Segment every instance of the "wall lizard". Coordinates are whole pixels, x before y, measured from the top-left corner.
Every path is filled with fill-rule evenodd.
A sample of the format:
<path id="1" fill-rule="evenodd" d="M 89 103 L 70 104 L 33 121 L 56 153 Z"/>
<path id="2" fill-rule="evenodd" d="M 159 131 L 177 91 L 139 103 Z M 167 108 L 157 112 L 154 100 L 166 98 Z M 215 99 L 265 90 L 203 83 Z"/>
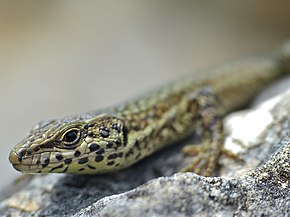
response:
<path id="1" fill-rule="evenodd" d="M 223 116 L 228 113 L 245 105 L 263 88 L 272 81 L 286 74 L 285 57 L 280 53 L 274 56 L 253 58 L 223 65 L 215 69 L 199 73 L 190 78 L 171 84 L 137 99 L 132 100 L 119 106 L 101 111 L 91 112 L 73 116 L 40 122 L 32 129 L 27 137 L 12 149 L 9 156 L 9 160 L 15 169 L 24 173 L 57 173 L 90 174 L 106 173 L 128 167 L 146 157 L 168 145 L 175 143 L 189 136 L 198 131 L 202 139 L 200 145 L 189 145 L 184 147 L 183 152 L 187 155 L 194 155 L 192 163 L 183 169 L 183 171 L 190 171 L 207 176 L 211 175 L 221 154 L 224 140 L 223 129 Z"/>

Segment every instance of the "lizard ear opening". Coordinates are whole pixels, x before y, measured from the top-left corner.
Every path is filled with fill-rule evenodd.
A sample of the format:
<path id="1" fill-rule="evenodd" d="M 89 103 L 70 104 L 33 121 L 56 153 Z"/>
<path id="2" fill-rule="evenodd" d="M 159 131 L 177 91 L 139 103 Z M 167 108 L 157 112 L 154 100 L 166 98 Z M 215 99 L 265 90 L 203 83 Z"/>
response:
<path id="1" fill-rule="evenodd" d="M 128 141 L 128 129 L 123 120 L 120 119 L 115 117 L 111 117 L 114 123 L 111 126 L 112 130 L 114 130 L 117 134 L 118 135 L 115 142 L 117 147 L 122 146 L 126 146 Z"/>
<path id="2" fill-rule="evenodd" d="M 128 142 L 128 128 L 124 125 L 122 129 L 123 137 L 123 145 L 126 146 Z"/>

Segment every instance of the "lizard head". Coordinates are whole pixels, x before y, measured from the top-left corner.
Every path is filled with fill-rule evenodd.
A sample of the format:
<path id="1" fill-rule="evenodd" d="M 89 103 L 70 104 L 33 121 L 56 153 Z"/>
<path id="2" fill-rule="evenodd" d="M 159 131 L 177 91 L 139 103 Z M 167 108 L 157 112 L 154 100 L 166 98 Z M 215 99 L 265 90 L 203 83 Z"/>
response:
<path id="1" fill-rule="evenodd" d="M 126 150 L 127 140 L 127 130 L 122 120 L 113 116 L 105 114 L 90 119 L 78 120 L 54 120 L 41 122 L 35 126 L 24 140 L 14 147 L 9 156 L 9 160 L 15 169 L 24 173 L 83 173 L 87 174 L 94 173 L 102 173 L 119 169 L 124 156 L 123 150 Z"/>

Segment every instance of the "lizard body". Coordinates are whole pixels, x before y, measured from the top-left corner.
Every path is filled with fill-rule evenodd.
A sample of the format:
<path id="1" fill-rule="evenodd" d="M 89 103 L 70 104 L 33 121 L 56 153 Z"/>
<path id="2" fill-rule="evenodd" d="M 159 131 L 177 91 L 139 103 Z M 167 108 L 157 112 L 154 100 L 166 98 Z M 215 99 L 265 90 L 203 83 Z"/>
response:
<path id="1" fill-rule="evenodd" d="M 197 131 L 201 132 L 202 144 L 195 146 L 188 146 L 184 149 L 186 154 L 197 154 L 192 164 L 185 168 L 184 171 L 192 171 L 206 176 L 211 174 L 217 163 L 223 144 L 223 139 L 222 117 L 229 112 L 247 104 L 259 91 L 271 82 L 285 74 L 281 58 L 267 57 L 260 57 L 224 65 L 214 70 L 206 71 L 192 77 L 169 85 L 142 97 L 103 111 L 91 112 L 73 116 L 41 122 L 33 128 L 27 138 L 14 147 L 10 154 L 9 159 L 14 168 L 24 173 L 58 173 L 91 174 L 105 173 L 128 167 L 166 146 L 182 140 Z"/>

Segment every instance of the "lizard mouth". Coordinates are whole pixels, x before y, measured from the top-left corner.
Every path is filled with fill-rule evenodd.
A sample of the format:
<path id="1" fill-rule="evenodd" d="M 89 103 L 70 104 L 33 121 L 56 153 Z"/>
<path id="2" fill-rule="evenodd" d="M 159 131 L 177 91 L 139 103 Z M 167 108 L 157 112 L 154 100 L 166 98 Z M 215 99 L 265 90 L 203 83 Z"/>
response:
<path id="1" fill-rule="evenodd" d="M 19 164 L 12 164 L 13 168 L 16 170 L 25 174 L 35 173 L 39 173 L 39 169 L 36 168 L 38 168 L 37 165 L 20 164 Z"/>
<path id="2" fill-rule="evenodd" d="M 24 160 L 13 150 L 12 150 L 9 155 L 9 160 L 15 170 L 22 172 L 31 172 L 39 166 L 39 164 L 33 164 L 26 162 L 21 162 Z"/>
<path id="3" fill-rule="evenodd" d="M 24 171 L 24 167 L 28 167 L 28 165 L 12 164 L 13 168 L 18 171 L 23 172 Z"/>

